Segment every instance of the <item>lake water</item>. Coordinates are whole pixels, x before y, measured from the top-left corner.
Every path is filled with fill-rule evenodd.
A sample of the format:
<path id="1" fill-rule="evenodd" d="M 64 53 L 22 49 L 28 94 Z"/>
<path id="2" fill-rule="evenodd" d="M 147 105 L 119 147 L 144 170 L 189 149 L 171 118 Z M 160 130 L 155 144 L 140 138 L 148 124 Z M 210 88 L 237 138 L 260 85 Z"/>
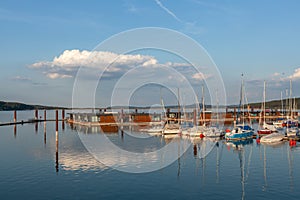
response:
<path id="1" fill-rule="evenodd" d="M 298 142 L 297 147 L 290 147 L 288 142 L 283 143 L 276 146 L 268 146 L 257 144 L 255 140 L 247 141 L 242 144 L 231 144 L 224 141 L 196 140 L 180 139 L 174 140 L 174 145 L 178 144 L 178 149 L 174 148 L 174 153 L 179 155 L 179 151 L 183 154 L 168 166 L 152 172 L 144 173 L 128 173 L 116 170 L 120 163 L 108 163 L 115 168 L 106 166 L 98 161 L 91 155 L 82 142 L 83 137 L 95 139 L 105 136 L 114 144 L 125 150 L 133 152 L 152 152 L 161 148 L 170 143 L 159 137 L 148 137 L 133 130 L 125 130 L 123 134 L 119 131 L 115 133 L 97 133 L 98 129 L 88 129 L 81 127 L 71 127 L 66 123 L 64 131 L 60 122 L 58 149 L 56 143 L 55 122 L 46 122 L 46 128 L 44 123 L 38 123 L 37 130 L 35 124 L 27 124 L 15 126 L 6 126 L 0 127 L 0 193 L 1 199 L 299 199 L 300 173 L 300 147 Z M 111 155 L 108 149 L 105 159 L 110 159 L 110 155 L 114 157 L 111 161 L 120 160 L 123 167 L 135 164 L 136 160 L 125 159 L 116 155 Z M 13 112 L 0 112 L 0 121 L 9 121 Z M 33 110 L 19 113 L 25 119 L 32 118 Z M 146 157 L 153 163 L 158 159 L 167 160 L 169 158 Z M 204 147 L 211 147 L 211 151 L 207 151 L 207 156 L 202 155 Z M 188 148 L 182 153 L 182 145 Z M 49 113 L 49 118 L 55 114 Z"/>

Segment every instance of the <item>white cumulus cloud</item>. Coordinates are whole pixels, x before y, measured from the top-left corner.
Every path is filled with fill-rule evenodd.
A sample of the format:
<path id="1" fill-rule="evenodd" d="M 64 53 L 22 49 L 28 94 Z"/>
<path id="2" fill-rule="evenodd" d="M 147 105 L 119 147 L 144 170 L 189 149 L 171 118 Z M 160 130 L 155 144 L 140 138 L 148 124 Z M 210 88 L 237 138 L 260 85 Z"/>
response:
<path id="1" fill-rule="evenodd" d="M 287 78 L 292 79 L 300 79 L 300 68 L 296 68 L 298 69 L 295 69 L 294 73 L 290 76 Z"/>
<path id="2" fill-rule="evenodd" d="M 79 67 L 83 67 L 87 68 L 91 70 L 91 72 L 95 72 L 94 75 L 100 72 L 104 72 L 106 77 L 120 76 L 120 74 L 124 73 L 130 69 L 134 68 L 138 66 L 155 68 L 160 67 L 187 67 L 192 65 L 185 63 L 180 63 L 172 62 L 160 63 L 155 57 L 147 55 L 135 54 L 117 54 L 112 52 L 100 51 L 92 51 L 73 49 L 75 50 L 66 50 L 58 56 L 54 57 L 52 61 L 42 61 L 34 63 L 28 67 L 31 67 L 29 68 L 42 70 L 47 77 L 51 79 L 65 78 L 69 78 L 74 77 Z"/>
<path id="3" fill-rule="evenodd" d="M 201 72 L 199 72 L 192 75 L 193 80 L 194 79 L 200 81 L 204 80 L 212 76 L 208 75 L 207 75 Z"/>

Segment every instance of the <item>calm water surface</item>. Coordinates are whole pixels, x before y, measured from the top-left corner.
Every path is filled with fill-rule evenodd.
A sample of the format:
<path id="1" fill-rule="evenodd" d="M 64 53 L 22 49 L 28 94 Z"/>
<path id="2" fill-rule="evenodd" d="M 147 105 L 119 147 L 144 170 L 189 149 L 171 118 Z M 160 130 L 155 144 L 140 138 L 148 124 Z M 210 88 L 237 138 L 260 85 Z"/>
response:
<path id="1" fill-rule="evenodd" d="M 201 150 L 205 146 L 211 145 L 213 141 L 205 140 L 187 141 L 191 144 L 186 152 L 172 164 L 155 172 L 136 174 L 121 172 L 101 164 L 90 155 L 82 143 L 78 134 L 84 134 L 89 137 L 94 137 L 102 133 L 87 133 L 98 131 L 77 127 L 78 132 L 66 124 L 63 131 L 60 122 L 59 138 L 58 159 L 56 159 L 56 144 L 55 123 L 47 122 L 46 129 L 44 123 L 38 123 L 38 128 L 33 124 L 0 127 L 0 193 L 1 199 L 299 199 L 300 174 L 299 170 L 300 164 L 300 147 L 290 147 L 288 142 L 275 146 L 258 145 L 255 140 L 247 141 L 243 144 L 232 144 L 221 141 L 214 145 L 211 152 L 204 158 L 200 158 Z M 131 134 L 111 133 L 105 135 L 114 143 L 127 151 L 151 151 L 161 148 L 168 142 L 159 137 L 143 138 L 132 137 L 141 133 L 126 131 Z M 11 112 L 1 112 L 0 121 L 10 121 Z M 34 112 L 23 112 L 24 119 L 32 118 Z"/>

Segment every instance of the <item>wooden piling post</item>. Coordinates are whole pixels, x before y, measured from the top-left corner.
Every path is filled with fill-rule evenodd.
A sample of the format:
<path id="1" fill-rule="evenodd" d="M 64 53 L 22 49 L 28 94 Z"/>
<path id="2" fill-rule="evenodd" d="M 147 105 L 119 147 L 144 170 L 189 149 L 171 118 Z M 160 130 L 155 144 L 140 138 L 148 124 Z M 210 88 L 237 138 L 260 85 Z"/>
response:
<path id="1" fill-rule="evenodd" d="M 44 121 L 44 144 L 46 144 L 46 121 Z"/>
<path id="2" fill-rule="evenodd" d="M 35 113 L 35 121 L 36 119 L 35 126 L 35 131 L 37 134 L 38 130 L 38 121 L 36 120 L 40 119 L 38 117 L 38 111 L 36 108 Z"/>
<path id="3" fill-rule="evenodd" d="M 56 134 L 58 131 L 58 110 L 56 110 L 56 116 L 55 114 L 56 118 Z"/>
<path id="4" fill-rule="evenodd" d="M 62 109 L 62 120 L 65 120 L 65 111 L 66 110 Z"/>
<path id="5" fill-rule="evenodd" d="M 194 109 L 193 112 L 193 122 L 194 126 L 197 126 L 197 115 L 196 117 L 197 113 L 196 115 L 196 109 Z"/>
<path id="6" fill-rule="evenodd" d="M 66 129 L 65 128 L 65 111 L 66 110 L 62 109 L 62 130 Z"/>
<path id="7" fill-rule="evenodd" d="M 17 118 L 16 109 L 14 112 L 14 121 L 16 124 Z"/>
<path id="8" fill-rule="evenodd" d="M 47 119 L 47 112 L 48 111 L 44 110 L 44 121 L 48 120 Z"/>
<path id="9" fill-rule="evenodd" d="M 38 120 L 38 110 L 36 108 L 35 113 L 35 120 Z"/>
<path id="10" fill-rule="evenodd" d="M 58 147 L 59 143 L 58 130 L 58 110 L 56 110 L 56 165 L 55 163 L 56 172 L 60 171 L 59 170 L 58 163 Z"/>

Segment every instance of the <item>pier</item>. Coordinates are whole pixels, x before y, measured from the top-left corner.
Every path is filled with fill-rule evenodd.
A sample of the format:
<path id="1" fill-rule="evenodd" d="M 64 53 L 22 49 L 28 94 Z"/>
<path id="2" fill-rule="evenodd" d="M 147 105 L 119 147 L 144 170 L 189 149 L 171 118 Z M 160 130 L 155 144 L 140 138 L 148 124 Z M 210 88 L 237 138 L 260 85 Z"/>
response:
<path id="1" fill-rule="evenodd" d="M 64 108 L 61 112 L 61 119 L 57 119 L 59 121 L 71 123 L 86 126 L 112 125 L 121 126 L 138 126 L 157 125 L 161 123 L 165 118 L 163 113 L 151 113 L 143 112 L 146 110 L 140 109 L 141 110 L 135 109 L 126 113 L 125 113 L 123 109 L 120 109 L 116 112 L 107 112 L 106 109 L 99 109 L 99 112 L 81 113 L 68 113 L 69 117 L 67 119 L 65 116 L 65 111 Z M 214 123 L 223 122 L 226 124 L 231 124 L 238 119 L 236 118 L 237 112 L 235 108 L 230 110 L 230 111 L 226 109 L 226 112 L 214 113 L 211 111 L 205 111 L 205 114 L 201 113 L 196 113 L 195 109 L 185 113 L 181 113 L 181 117 L 177 120 L 183 123 L 183 122 L 196 123 L 200 125 L 204 123 Z M 18 120 L 17 111 L 13 111 L 13 120 L 9 122 L 4 122 L 0 123 L 0 126 L 5 126 L 22 124 L 42 122 L 52 121 L 56 121 L 56 119 L 47 119 L 47 110 L 43 110 L 44 114 L 43 119 L 41 115 L 39 118 L 39 110 L 34 110 L 34 118 L 25 120 Z M 262 113 L 258 110 L 251 109 L 250 113 L 249 111 L 244 111 L 239 114 L 239 120 L 254 120 L 258 121 Z M 266 112 L 265 119 L 271 121 L 281 118 L 285 118 L 284 111 L 282 112 L 270 110 L 269 112 Z M 298 117 L 298 112 L 294 112 L 292 116 Z M 171 112 L 169 108 L 167 112 Z M 64 127 L 64 123 L 62 123 L 63 129 Z"/>
<path id="2" fill-rule="evenodd" d="M 44 118 L 42 119 L 38 117 L 39 110 L 34 110 L 34 118 L 29 119 L 25 120 L 22 120 L 18 121 L 17 118 L 17 110 L 13 111 L 13 121 L 9 122 L 4 122 L 0 123 L 0 126 L 20 125 L 31 123 L 45 122 L 49 121 L 53 121 L 53 122 L 57 120 L 60 121 L 66 121 L 65 116 L 65 110 L 63 109 L 62 111 L 61 109 L 62 117 L 61 119 L 56 118 L 54 119 L 47 119 L 47 112 L 48 111 L 44 110 Z M 56 110 L 57 112 L 59 111 L 57 110 Z"/>

